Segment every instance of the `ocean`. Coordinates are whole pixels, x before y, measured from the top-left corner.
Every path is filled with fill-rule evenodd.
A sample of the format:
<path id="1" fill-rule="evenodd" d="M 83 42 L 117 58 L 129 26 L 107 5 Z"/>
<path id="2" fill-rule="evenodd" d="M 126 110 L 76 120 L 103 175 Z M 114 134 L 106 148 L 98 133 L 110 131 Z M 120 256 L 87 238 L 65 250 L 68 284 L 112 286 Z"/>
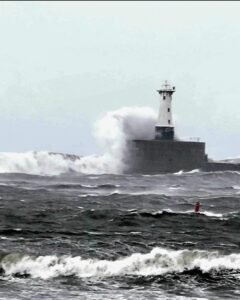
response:
<path id="1" fill-rule="evenodd" d="M 240 299 L 240 172 L 226 172 L 204 173 L 196 170 L 188 173 L 180 172 L 175 174 L 145 175 L 82 174 L 77 172 L 53 175 L 38 175 L 9 172 L 0 174 L 0 243 L 1 247 L 0 258 L 0 299 L 84 299 L 88 300 L 129 299 Z M 200 214 L 193 213 L 195 201 L 201 201 Z"/>

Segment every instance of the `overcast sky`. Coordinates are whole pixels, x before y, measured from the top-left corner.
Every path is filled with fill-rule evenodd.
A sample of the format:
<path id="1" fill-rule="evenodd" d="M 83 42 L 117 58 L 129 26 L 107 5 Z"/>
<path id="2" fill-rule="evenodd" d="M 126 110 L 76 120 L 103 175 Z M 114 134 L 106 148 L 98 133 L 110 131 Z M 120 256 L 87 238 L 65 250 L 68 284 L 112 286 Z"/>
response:
<path id="1" fill-rule="evenodd" d="M 95 2 L 0 2 L 0 151 L 13 151 L 44 150 L 84 154 L 90 154 L 98 151 L 92 133 L 92 126 L 95 120 L 105 112 L 127 106 L 149 106 L 157 110 L 159 101 L 156 91 L 164 79 L 169 79 L 176 87 L 173 106 L 176 129 L 179 136 L 186 137 L 199 137 L 207 143 L 207 151 L 210 157 L 217 158 L 240 156 L 240 3 L 235 2 Z"/>

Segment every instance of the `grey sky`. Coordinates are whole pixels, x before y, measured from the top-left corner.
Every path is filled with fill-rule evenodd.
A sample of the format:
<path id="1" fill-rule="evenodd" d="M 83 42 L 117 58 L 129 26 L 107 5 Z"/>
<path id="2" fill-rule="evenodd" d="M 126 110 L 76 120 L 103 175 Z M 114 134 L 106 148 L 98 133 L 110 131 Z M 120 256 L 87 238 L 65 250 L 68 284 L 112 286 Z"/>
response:
<path id="1" fill-rule="evenodd" d="M 0 129 L 1 151 L 49 150 L 83 154 L 94 153 L 98 151 L 92 135 L 92 123 L 104 112 L 126 106 L 148 106 L 158 109 L 158 96 L 156 92 L 163 80 L 168 79 L 176 86 L 173 105 L 175 122 L 178 135 L 185 137 L 198 136 L 207 143 L 207 151 L 210 157 L 221 158 L 232 156 L 240 156 L 240 141 L 239 137 L 240 119 L 240 17 L 240 3 L 235 2 L 83 2 L 0 2 Z"/>

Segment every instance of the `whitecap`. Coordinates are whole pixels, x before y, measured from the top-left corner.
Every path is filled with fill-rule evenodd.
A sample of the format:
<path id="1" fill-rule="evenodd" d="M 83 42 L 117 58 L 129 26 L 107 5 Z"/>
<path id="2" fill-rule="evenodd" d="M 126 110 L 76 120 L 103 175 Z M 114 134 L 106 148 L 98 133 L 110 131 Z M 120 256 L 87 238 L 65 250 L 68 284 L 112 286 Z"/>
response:
<path id="1" fill-rule="evenodd" d="M 211 217 L 222 218 L 223 216 L 224 215 L 220 213 L 216 213 L 208 211 L 201 211 L 200 214 L 202 214 L 206 216 Z"/>

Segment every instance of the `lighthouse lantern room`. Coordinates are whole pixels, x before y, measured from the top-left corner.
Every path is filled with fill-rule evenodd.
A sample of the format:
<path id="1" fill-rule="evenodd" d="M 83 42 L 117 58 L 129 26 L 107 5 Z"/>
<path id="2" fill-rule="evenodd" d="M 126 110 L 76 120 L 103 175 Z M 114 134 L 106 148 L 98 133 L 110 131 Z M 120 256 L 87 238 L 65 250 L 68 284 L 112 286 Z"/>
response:
<path id="1" fill-rule="evenodd" d="M 175 87 L 172 87 L 166 80 L 159 91 L 158 92 L 160 95 L 160 105 L 158 118 L 157 123 L 155 127 L 155 139 L 168 140 L 173 140 L 174 138 L 174 128 L 172 118 L 172 110 L 171 105 L 172 99 L 172 95 L 175 91 Z"/>

